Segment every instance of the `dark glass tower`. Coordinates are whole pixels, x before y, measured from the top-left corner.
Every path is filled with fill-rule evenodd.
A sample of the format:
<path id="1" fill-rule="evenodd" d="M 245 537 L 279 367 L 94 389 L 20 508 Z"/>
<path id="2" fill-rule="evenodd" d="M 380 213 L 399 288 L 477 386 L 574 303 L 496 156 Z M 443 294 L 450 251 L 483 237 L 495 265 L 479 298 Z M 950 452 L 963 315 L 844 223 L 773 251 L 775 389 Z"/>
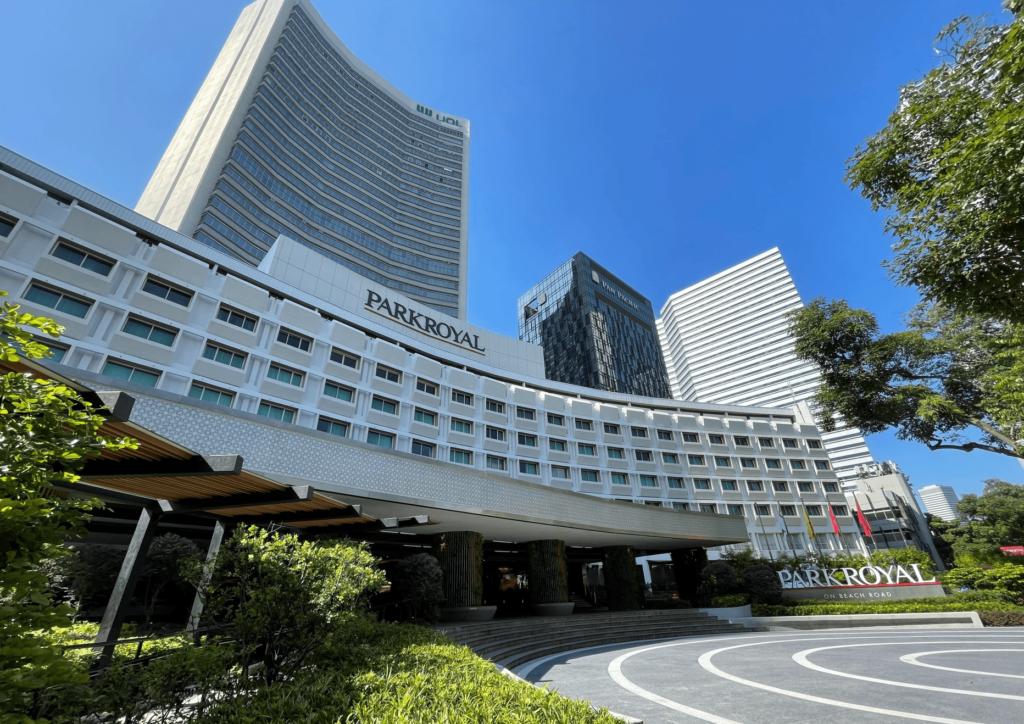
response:
<path id="1" fill-rule="evenodd" d="M 580 251 L 520 298 L 517 305 L 520 339 L 543 346 L 547 379 L 598 389 L 648 397 L 671 398 L 668 377 L 656 330 L 653 308 L 649 301 Z"/>

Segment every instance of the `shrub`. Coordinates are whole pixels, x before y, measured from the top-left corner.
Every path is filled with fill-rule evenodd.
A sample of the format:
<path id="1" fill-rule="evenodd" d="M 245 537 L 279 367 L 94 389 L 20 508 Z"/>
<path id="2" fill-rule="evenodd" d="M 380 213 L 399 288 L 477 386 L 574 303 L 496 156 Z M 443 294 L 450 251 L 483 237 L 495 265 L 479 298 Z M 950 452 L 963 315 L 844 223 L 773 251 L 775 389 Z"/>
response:
<path id="1" fill-rule="evenodd" d="M 941 579 L 944 584 L 951 589 L 966 588 L 977 591 L 1001 591 L 1011 594 L 1019 600 L 1024 598 L 1024 566 L 1011 563 L 1004 563 L 985 569 L 978 567 L 957 567 L 941 575 Z"/>
<path id="2" fill-rule="evenodd" d="M 439 563 L 431 554 L 420 553 L 401 560 L 396 566 L 392 590 L 400 601 L 404 601 L 412 621 L 421 621 L 425 623 L 434 623 L 440 620 L 440 606 L 444 599 L 444 592 L 442 586 L 442 573 Z"/>
<path id="3" fill-rule="evenodd" d="M 744 570 L 742 576 L 742 584 L 754 601 L 761 603 L 776 603 L 782 599 L 783 589 L 778 576 L 773 568 L 765 565 L 751 565 Z"/>
<path id="4" fill-rule="evenodd" d="M 738 581 L 734 568 L 726 562 L 721 561 L 717 561 L 710 564 L 704 568 L 701 574 L 704 581 L 713 587 L 713 594 L 719 596 L 732 594 L 738 592 Z"/>
<path id="5" fill-rule="evenodd" d="M 1024 626 L 1024 611 L 983 611 L 978 614 L 985 626 Z"/>
<path id="6" fill-rule="evenodd" d="M 1021 607 L 1000 601 L 971 603 L 955 602 L 946 602 L 942 599 L 918 599 L 918 602 L 851 602 L 835 603 L 819 601 L 803 601 L 797 605 L 783 605 L 753 604 L 752 611 L 754 616 L 828 615 L 871 614 L 950 612 L 977 611 L 1024 611 Z M 931 600 L 937 603 L 923 602 Z"/>
<path id="7" fill-rule="evenodd" d="M 717 608 L 727 608 L 744 606 L 750 603 L 750 596 L 746 594 L 733 594 L 729 595 L 718 596 L 712 599 L 711 606 Z"/>

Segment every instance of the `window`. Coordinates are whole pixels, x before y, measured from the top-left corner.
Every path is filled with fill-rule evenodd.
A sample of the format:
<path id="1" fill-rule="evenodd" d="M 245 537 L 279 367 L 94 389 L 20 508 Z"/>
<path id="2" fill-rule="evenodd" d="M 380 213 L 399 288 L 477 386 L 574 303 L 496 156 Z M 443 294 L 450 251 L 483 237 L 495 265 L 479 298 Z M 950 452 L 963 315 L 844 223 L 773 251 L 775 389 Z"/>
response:
<path id="1" fill-rule="evenodd" d="M 642 462 L 652 462 L 653 458 L 651 452 L 643 450 L 635 450 L 635 456 L 637 461 Z"/>
<path id="2" fill-rule="evenodd" d="M 388 449 L 393 448 L 394 438 L 392 435 L 378 431 L 370 430 L 367 437 L 367 441 L 369 444 Z"/>
<path id="3" fill-rule="evenodd" d="M 780 492 L 788 492 L 788 483 L 785 481 L 772 481 L 773 491 Z"/>
<path id="4" fill-rule="evenodd" d="M 689 465 L 697 465 L 702 466 L 706 464 L 703 456 L 699 455 L 687 455 L 687 461 Z"/>
<path id="5" fill-rule="evenodd" d="M 575 419 L 575 428 L 578 430 L 589 431 L 593 431 L 593 423 L 589 420 Z"/>
<path id="6" fill-rule="evenodd" d="M 738 491 L 737 483 L 733 480 L 721 480 L 721 486 L 723 491 L 734 492 Z"/>
<path id="7" fill-rule="evenodd" d="M 782 442 L 784 448 L 791 449 L 797 449 L 799 446 L 795 439 L 783 439 Z"/>
<path id="8" fill-rule="evenodd" d="M 776 459 L 765 459 L 766 469 L 773 470 L 780 470 L 781 466 L 780 461 Z"/>
<path id="9" fill-rule="evenodd" d="M 160 374 L 145 369 L 136 367 L 123 362 L 110 360 L 108 359 L 103 369 L 103 374 L 109 376 L 120 379 L 151 387 L 155 387 Z"/>
<path id="10" fill-rule="evenodd" d="M 607 448 L 607 454 L 609 459 L 623 459 L 623 450 L 618 448 Z"/>
<path id="11" fill-rule="evenodd" d="M 750 446 L 749 438 L 744 436 L 734 436 L 734 444 L 737 446 Z"/>
<path id="12" fill-rule="evenodd" d="M 566 452 L 566 445 L 565 441 L 552 439 L 549 439 L 549 449 L 555 451 L 562 452 Z"/>
<path id="13" fill-rule="evenodd" d="M 326 380 L 324 390 L 324 395 L 328 396 L 343 402 L 352 402 L 353 392 L 350 388 L 348 388 Z"/>
<path id="14" fill-rule="evenodd" d="M 685 443 L 700 443 L 699 435 L 695 433 L 689 433 L 685 432 L 681 434 Z"/>
<path id="15" fill-rule="evenodd" d="M 796 516 L 796 511 L 795 506 L 791 505 L 780 505 L 780 514 L 784 516 Z"/>
<path id="16" fill-rule="evenodd" d="M 46 361 L 57 363 L 61 363 L 70 348 L 68 347 L 60 346 L 49 340 L 40 340 L 39 341 L 48 346 L 50 350 L 50 354 Z"/>
<path id="17" fill-rule="evenodd" d="M 659 440 L 670 441 L 674 440 L 672 431 L 662 430 L 657 430 L 657 435 Z"/>
<path id="18" fill-rule="evenodd" d="M 716 508 L 714 504 L 700 504 L 700 512 L 705 513 L 716 513 Z"/>
<path id="19" fill-rule="evenodd" d="M 631 436 L 639 438 L 648 438 L 648 431 L 646 428 L 636 427 L 631 427 Z"/>
<path id="20" fill-rule="evenodd" d="M 261 402 L 258 409 L 257 414 L 271 419 L 290 423 L 294 423 L 295 412 L 294 410 L 266 402 Z"/>
<path id="21" fill-rule="evenodd" d="M 453 402 L 468 406 L 473 406 L 473 395 L 456 390 L 452 390 L 451 400 Z"/>
<path id="22" fill-rule="evenodd" d="M 743 505 L 727 505 L 727 509 L 728 515 L 733 516 L 743 516 Z"/>
<path id="23" fill-rule="evenodd" d="M 472 434 L 472 424 L 471 422 L 455 418 L 451 418 L 451 430 L 459 433 L 468 434 Z"/>
<path id="24" fill-rule="evenodd" d="M 775 446 L 774 440 L 771 438 L 760 437 L 758 440 L 759 446 L 763 448 L 774 448 Z"/>
<path id="25" fill-rule="evenodd" d="M 826 471 L 830 469 L 828 461 L 816 460 L 815 465 L 816 469 L 819 470 Z"/>
<path id="26" fill-rule="evenodd" d="M 710 480 L 705 479 L 694 479 L 694 490 L 711 490 Z"/>
<path id="27" fill-rule="evenodd" d="M 208 342 L 205 348 L 202 356 L 207 359 L 239 369 L 243 368 L 246 358 L 244 354 L 232 351 Z"/>
<path id="28" fill-rule="evenodd" d="M 715 463 L 716 467 L 732 467 L 731 463 L 731 459 L 727 457 L 715 456 Z"/>
<path id="29" fill-rule="evenodd" d="M 334 348 L 331 352 L 330 359 L 333 362 L 354 369 L 358 369 L 359 365 L 359 358 L 346 352 Z"/>
<path id="30" fill-rule="evenodd" d="M 533 447 L 537 447 L 537 436 L 521 433 L 517 433 L 517 444 L 524 446 Z"/>
<path id="31" fill-rule="evenodd" d="M 798 482 L 798 490 L 801 492 L 814 492 L 813 484 L 809 482 Z"/>
<path id="32" fill-rule="evenodd" d="M 824 492 L 829 493 L 835 493 L 839 492 L 838 484 L 834 482 L 824 482 L 823 485 Z"/>
<path id="33" fill-rule="evenodd" d="M 721 445 L 725 445 L 724 437 L 721 435 L 716 435 L 712 434 L 707 436 L 710 444 Z"/>
<path id="34" fill-rule="evenodd" d="M 431 458 L 435 457 L 435 446 L 429 443 L 413 440 L 411 447 L 411 452 L 416 455 Z"/>
<path id="35" fill-rule="evenodd" d="M 144 292 L 184 307 L 188 307 L 192 299 L 193 293 L 165 282 L 148 277 L 141 290 Z"/>
<path id="36" fill-rule="evenodd" d="M 486 467 L 493 470 L 503 471 L 507 471 L 507 462 L 505 458 L 487 455 L 486 460 Z"/>
<path id="37" fill-rule="evenodd" d="M 92 272 L 99 274 L 104 277 L 108 276 L 114 265 L 114 262 L 72 246 L 64 242 L 59 242 L 51 254 L 58 258 Z M 0 230 L 5 222 L 0 217 Z M 7 234 L 0 233 L 0 236 L 7 236 Z"/>
<path id="38" fill-rule="evenodd" d="M 312 341 L 308 338 L 300 335 L 292 331 L 283 328 L 279 330 L 277 337 L 277 342 L 290 346 L 305 352 L 310 351 Z"/>
<path id="39" fill-rule="evenodd" d="M 611 481 L 612 485 L 629 485 L 628 479 L 626 475 L 621 473 L 612 473 L 611 477 Z"/>
<path id="40" fill-rule="evenodd" d="M 393 415 L 398 414 L 398 403 L 394 401 L 376 396 L 373 396 L 371 403 L 371 409 Z"/>
<path id="41" fill-rule="evenodd" d="M 560 426 L 564 426 L 564 416 L 547 413 L 547 423 L 551 425 Z"/>
<path id="42" fill-rule="evenodd" d="M 436 384 L 421 379 L 417 379 L 416 384 L 416 390 L 432 396 L 437 396 L 438 392 L 438 388 Z"/>
<path id="43" fill-rule="evenodd" d="M 663 462 L 667 464 L 672 464 L 674 465 L 679 463 L 678 455 L 674 453 L 662 453 Z"/>
<path id="44" fill-rule="evenodd" d="M 317 430 L 341 437 L 346 437 L 348 430 L 348 424 L 320 416 L 317 422 Z"/>
<path id="45" fill-rule="evenodd" d="M 801 471 L 806 470 L 806 465 L 804 461 L 798 460 L 794 460 L 790 461 L 791 470 L 792 469 L 796 471 Z"/>
<path id="46" fill-rule="evenodd" d="M 219 320 L 241 328 L 246 331 L 254 331 L 257 322 L 256 318 L 247 315 L 225 306 L 221 305 L 218 310 L 216 317 Z"/>
<path id="47" fill-rule="evenodd" d="M 302 373 L 290 370 L 281 366 L 272 363 L 269 367 L 267 377 L 285 384 L 301 387 L 304 375 Z"/>
<path id="48" fill-rule="evenodd" d="M 683 489 L 684 485 L 681 478 L 670 477 L 668 480 L 668 487 L 671 489 Z"/>
<path id="49" fill-rule="evenodd" d="M 401 380 L 401 373 L 393 369 L 377 364 L 375 371 L 375 376 L 377 377 L 393 383 L 400 384 Z"/>
<path id="50" fill-rule="evenodd" d="M 194 382 L 191 386 L 188 394 L 189 398 L 198 399 L 227 407 L 231 407 L 234 395 L 231 393 L 221 391 L 211 387 Z"/>
<path id="51" fill-rule="evenodd" d="M 807 514 L 810 516 L 822 516 L 822 510 L 821 506 L 815 505 L 807 505 L 806 508 Z"/>
<path id="52" fill-rule="evenodd" d="M 505 441 L 506 437 L 505 430 L 497 428 L 491 427 L 486 427 L 485 434 L 486 438 L 491 439 L 498 441 Z"/>
<path id="53" fill-rule="evenodd" d="M 486 400 L 486 410 L 494 413 L 504 414 L 505 408 L 503 403 L 492 400 Z"/>
<path id="54" fill-rule="evenodd" d="M 846 506 L 840 505 L 836 505 L 832 506 L 833 513 L 837 516 L 846 516 L 850 514 Z"/>
<path id="55" fill-rule="evenodd" d="M 620 430 L 619 426 L 614 424 L 604 423 L 603 426 L 603 430 L 605 434 L 620 435 Z"/>
<path id="56" fill-rule="evenodd" d="M 581 478 L 583 482 L 600 482 L 599 477 L 599 472 L 594 470 L 590 470 L 583 469 L 581 472 Z"/>
<path id="57" fill-rule="evenodd" d="M 525 461 L 519 461 L 519 471 L 521 474 L 534 475 L 539 475 L 539 467 L 537 463 Z"/>
<path id="58" fill-rule="evenodd" d="M 817 440 L 807 440 L 809 449 L 822 449 L 821 441 Z"/>
<path id="59" fill-rule="evenodd" d="M 640 475 L 640 487 L 659 487 L 656 479 L 654 476 L 644 475 Z"/>
<path id="60" fill-rule="evenodd" d="M 662 505 L 661 501 L 654 501 L 646 500 L 648 501 L 643 501 L 643 504 L 647 506 L 656 507 L 662 507 Z"/>
<path id="61" fill-rule="evenodd" d="M 685 511 L 689 511 L 689 504 L 684 502 L 672 502 L 672 508 L 676 510 Z"/>
<path id="62" fill-rule="evenodd" d="M 467 465 L 472 465 L 472 452 L 453 448 L 450 451 L 450 462 Z"/>
<path id="63" fill-rule="evenodd" d="M 592 456 L 596 454 L 595 446 L 588 444 L 578 443 L 578 455 L 588 455 Z"/>
<path id="64" fill-rule="evenodd" d="M 755 515 L 765 517 L 771 515 L 770 506 L 766 505 L 754 505 Z"/>
<path id="65" fill-rule="evenodd" d="M 535 411 L 531 409 L 523 408 L 517 408 L 516 413 L 517 418 L 531 421 L 535 420 Z"/>
<path id="66" fill-rule="evenodd" d="M 747 469 L 757 469 L 757 464 L 755 460 L 748 458 L 741 458 L 741 467 Z"/>
<path id="67" fill-rule="evenodd" d="M 8 237 L 17 223 L 16 219 L 4 215 L 0 215 L 0 237 Z"/>
<path id="68" fill-rule="evenodd" d="M 414 409 L 414 421 L 431 426 L 437 426 L 437 415 L 436 413 L 418 408 Z"/>
<path id="69" fill-rule="evenodd" d="M 764 492 L 764 487 L 762 481 L 747 481 L 747 487 L 748 491 L 753 492 Z"/>
<path id="70" fill-rule="evenodd" d="M 551 471 L 551 477 L 554 479 L 569 479 L 569 469 L 565 467 L 557 466 L 552 466 Z"/>
<path id="71" fill-rule="evenodd" d="M 164 327 L 133 317 L 129 317 L 125 322 L 122 331 L 128 334 L 160 344 L 168 347 L 172 346 L 176 338 L 177 330 Z"/>
<path id="72" fill-rule="evenodd" d="M 70 296 L 64 293 L 55 291 L 37 284 L 32 284 L 25 295 L 27 301 L 80 318 L 84 318 L 89 310 L 92 303 Z"/>

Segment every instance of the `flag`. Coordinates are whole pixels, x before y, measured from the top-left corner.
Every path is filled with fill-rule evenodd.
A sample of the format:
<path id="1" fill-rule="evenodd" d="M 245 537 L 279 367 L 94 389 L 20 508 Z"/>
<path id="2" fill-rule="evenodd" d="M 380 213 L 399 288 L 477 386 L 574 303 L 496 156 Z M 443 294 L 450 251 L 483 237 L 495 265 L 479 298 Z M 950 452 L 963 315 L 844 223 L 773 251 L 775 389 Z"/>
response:
<path id="1" fill-rule="evenodd" d="M 810 537 L 810 541 L 815 541 L 815 531 L 807 513 L 807 509 L 806 506 L 802 506 L 804 521 Z"/>
<path id="2" fill-rule="evenodd" d="M 840 528 L 835 514 L 832 505 L 828 504 L 830 515 L 832 525 L 834 533 L 838 535 L 840 534 Z"/>
<path id="3" fill-rule="evenodd" d="M 855 501 L 858 519 L 862 527 L 863 535 L 870 537 L 872 537 L 873 533 L 870 525 L 862 511 L 858 501 Z"/>

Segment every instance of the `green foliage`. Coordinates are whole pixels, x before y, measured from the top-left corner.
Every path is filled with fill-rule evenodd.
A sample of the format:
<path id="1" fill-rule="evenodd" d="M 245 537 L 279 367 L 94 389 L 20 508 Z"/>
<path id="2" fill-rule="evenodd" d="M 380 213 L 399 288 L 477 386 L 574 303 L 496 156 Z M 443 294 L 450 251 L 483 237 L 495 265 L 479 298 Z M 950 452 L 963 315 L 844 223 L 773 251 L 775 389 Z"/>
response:
<path id="1" fill-rule="evenodd" d="M 113 589 L 125 555 L 125 551 L 114 546 L 97 544 L 85 544 L 72 548 L 69 555 L 45 561 L 40 568 L 48 577 L 52 591 L 78 609 L 93 605 L 101 605 L 106 601 L 100 597 Z"/>
<path id="2" fill-rule="evenodd" d="M 723 596 L 740 592 L 738 578 L 734 569 L 729 563 L 722 561 L 714 561 L 704 568 L 701 574 L 704 581 L 712 586 L 715 596 Z"/>
<path id="3" fill-rule="evenodd" d="M 69 554 L 63 539 L 84 534 L 88 512 L 99 502 L 60 497 L 50 486 L 55 482 L 77 482 L 77 473 L 87 458 L 108 450 L 136 447 L 134 441 L 105 439 L 97 433 L 103 421 L 75 391 L 49 380 L 35 378 L 28 374 L 11 373 L 0 377 L 0 622 L 0 724 L 31 721 L 23 712 L 33 691 L 76 675 L 70 663 L 60 656 L 60 651 L 38 632 L 70 626 L 71 607 L 54 602 L 45 573 L 38 568 L 46 561 Z M 26 327 L 57 338 L 63 329 L 51 320 L 18 312 L 19 306 L 5 303 L 0 319 L 0 359 L 16 363 L 19 352 L 31 360 L 49 356 L 49 350 L 22 328 Z"/>
<path id="4" fill-rule="evenodd" d="M 402 559 L 396 566 L 392 588 L 399 600 L 404 601 L 413 622 L 435 623 L 440 620 L 440 607 L 445 598 L 442 583 L 442 571 L 436 559 L 429 554 L 421 553 Z"/>
<path id="5" fill-rule="evenodd" d="M 748 567 L 743 571 L 741 578 L 742 586 L 754 601 L 761 603 L 774 603 L 782 599 L 783 588 L 775 570 L 769 566 L 756 564 Z"/>
<path id="6" fill-rule="evenodd" d="M 991 626 L 1024 626 L 1024 612 L 998 612 L 984 611 L 979 613 L 979 616 L 986 627 Z"/>
<path id="7" fill-rule="evenodd" d="M 1024 600 L 1024 565 L 1006 563 L 989 568 L 971 567 L 958 567 L 944 573 L 941 577 L 943 584 L 951 589 L 967 588 L 972 591 L 993 591 L 1004 592 L 1018 601 Z"/>
<path id="8" fill-rule="evenodd" d="M 781 605 L 753 604 L 752 609 L 753 616 L 838 615 L 908 613 L 981 611 L 1017 611 L 1024 612 L 1024 608 L 1002 601 L 961 602 L 938 598 L 931 599 L 916 599 L 911 601 L 873 602 L 851 602 L 833 603 L 821 601 L 803 601 L 798 605 Z"/>
<path id="9" fill-rule="evenodd" d="M 752 602 L 749 594 L 739 593 L 741 594 L 734 594 L 718 596 L 714 597 L 711 602 L 711 607 L 720 608 L 728 608 L 744 606 Z"/>
<path id="10" fill-rule="evenodd" d="M 367 594 L 378 592 L 386 580 L 365 544 L 330 541 L 301 541 L 296 535 L 273 533 L 253 526 L 239 529 L 220 550 L 210 583 L 201 593 L 205 604 L 204 621 L 232 625 L 232 636 L 238 641 L 242 671 L 248 673 L 251 664 L 263 664 L 253 671 L 267 683 L 293 675 L 322 644 L 328 631 L 350 617 Z M 193 567 L 190 577 L 196 584 L 202 579 L 197 565 Z"/>
<path id="11" fill-rule="evenodd" d="M 1024 543 L 1024 486 L 990 478 L 985 483 L 982 495 L 967 494 L 961 500 L 957 509 L 962 519 L 944 526 L 943 537 L 950 542 L 959 561 L 982 563 L 999 563 L 1008 562 L 999 547 Z"/>
<path id="12" fill-rule="evenodd" d="M 151 625 L 154 611 L 164 592 L 169 588 L 178 588 L 186 584 L 186 565 L 199 556 L 199 549 L 191 540 L 169 533 L 154 539 L 147 554 L 135 593 L 140 596 L 145 617 L 145 624 L 147 628 Z"/>
<path id="13" fill-rule="evenodd" d="M 887 265 L 897 284 L 918 286 L 925 298 L 978 317 L 1024 323 L 1024 303 L 1019 292 L 1024 283 L 1024 201 L 1020 191 L 1024 170 L 1024 108 L 1019 101 L 1024 91 L 1024 27 L 1019 17 L 1007 25 L 993 25 L 963 17 L 950 24 L 937 39 L 945 61 L 919 80 L 902 87 L 898 104 L 884 129 L 866 141 L 849 161 L 847 180 L 871 202 L 873 209 L 887 209 L 886 230 L 896 238 L 894 259 Z M 1009 5 L 1018 12 L 1016 0 Z"/>

